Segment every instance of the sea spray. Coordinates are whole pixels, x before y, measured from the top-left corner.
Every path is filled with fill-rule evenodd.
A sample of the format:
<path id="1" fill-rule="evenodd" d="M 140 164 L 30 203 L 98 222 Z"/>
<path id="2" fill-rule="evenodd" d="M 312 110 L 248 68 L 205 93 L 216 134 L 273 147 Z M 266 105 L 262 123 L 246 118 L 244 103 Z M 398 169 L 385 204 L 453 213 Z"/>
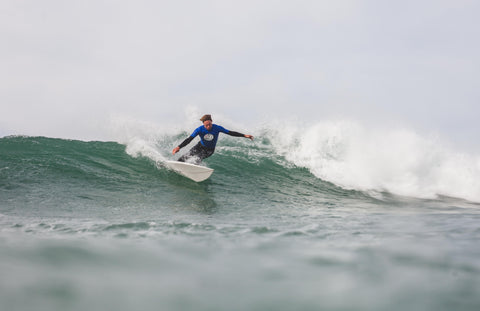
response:
<path id="1" fill-rule="evenodd" d="M 148 158 L 157 163 L 162 163 L 168 160 L 166 147 L 171 145 L 175 135 L 180 130 L 176 127 L 168 126 L 160 123 L 158 124 L 121 116 L 115 116 L 110 119 L 109 124 L 109 128 L 110 136 L 117 142 L 124 145 L 127 154 L 133 157 L 143 157 Z"/>
<path id="2" fill-rule="evenodd" d="M 424 137 L 412 130 L 400 128 L 380 129 L 369 127 L 353 121 L 326 121 L 307 126 L 289 126 L 266 128 L 265 133 L 269 138 L 275 151 L 296 165 L 307 168 L 316 176 L 347 189 L 384 191 L 400 195 L 424 198 L 433 198 L 439 195 L 459 197 L 478 202 L 480 201 L 480 156 L 467 154 L 460 151 L 450 149 L 437 138 Z"/>

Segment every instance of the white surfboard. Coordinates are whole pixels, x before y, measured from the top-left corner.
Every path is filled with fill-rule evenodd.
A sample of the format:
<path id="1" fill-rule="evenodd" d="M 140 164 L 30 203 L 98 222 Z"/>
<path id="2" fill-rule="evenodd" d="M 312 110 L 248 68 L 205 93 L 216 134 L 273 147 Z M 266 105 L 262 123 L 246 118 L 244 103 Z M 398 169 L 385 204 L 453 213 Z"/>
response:
<path id="1" fill-rule="evenodd" d="M 180 174 L 197 182 L 204 181 L 210 177 L 214 170 L 210 168 L 189 163 L 176 161 L 167 161 L 166 164 L 169 167 Z"/>

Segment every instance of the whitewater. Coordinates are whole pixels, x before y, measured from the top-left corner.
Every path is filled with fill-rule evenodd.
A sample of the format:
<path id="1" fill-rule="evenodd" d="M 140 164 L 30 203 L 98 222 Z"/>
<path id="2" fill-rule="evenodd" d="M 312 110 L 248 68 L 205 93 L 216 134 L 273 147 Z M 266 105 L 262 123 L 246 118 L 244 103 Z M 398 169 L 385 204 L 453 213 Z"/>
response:
<path id="1" fill-rule="evenodd" d="M 36 136 L 9 136 L 0 138 L 0 306 L 6 310 L 130 310 L 134 309 L 187 310 L 477 310 L 480 306 L 480 155 L 459 150 L 438 137 L 420 134 L 409 128 L 374 127 L 348 120 L 319 121 L 308 124 L 269 121 L 248 129 L 229 121 L 220 124 L 232 130 L 244 131 L 255 136 L 255 141 L 220 135 L 215 154 L 203 163 L 216 171 L 208 181 L 195 183 L 166 168 L 165 161 L 177 158 L 170 153 L 197 125 L 160 126 L 134 120 L 116 120 L 111 126 L 111 141 L 86 141 Z"/>

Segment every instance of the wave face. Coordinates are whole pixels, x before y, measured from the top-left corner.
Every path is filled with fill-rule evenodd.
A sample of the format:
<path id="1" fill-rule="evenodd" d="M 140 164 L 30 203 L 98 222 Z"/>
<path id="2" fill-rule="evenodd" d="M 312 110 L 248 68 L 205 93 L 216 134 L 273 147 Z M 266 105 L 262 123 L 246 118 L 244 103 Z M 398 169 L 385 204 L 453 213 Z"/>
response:
<path id="1" fill-rule="evenodd" d="M 338 196 L 342 198 L 363 196 L 377 199 L 395 196 L 429 199 L 445 196 L 480 202 L 480 157 L 449 150 L 436 140 L 423 138 L 413 132 L 404 130 L 370 131 L 356 123 L 348 122 L 326 122 L 303 128 L 272 126 L 261 128 L 255 142 L 223 135 L 213 156 L 203 162 L 216 171 L 206 185 L 213 184 L 228 193 L 234 192 L 239 197 L 232 201 L 243 201 L 242 193 L 255 194 L 259 204 L 275 201 L 282 196 L 300 204 L 306 200 L 320 200 L 325 196 Z M 79 201 L 97 202 L 103 204 L 117 200 L 121 202 L 148 200 L 149 196 L 138 198 L 138 192 L 153 190 L 164 199 L 173 183 L 184 183 L 191 186 L 198 186 L 167 169 L 163 164 L 167 160 L 172 160 L 170 150 L 187 136 L 187 132 L 180 132 L 161 135 L 135 135 L 124 138 L 121 143 L 109 142 L 88 142 L 40 137 L 6 137 L 0 139 L 1 161 L 0 165 L 1 185 L 7 195 L 17 200 L 20 196 L 25 200 L 40 194 L 44 203 L 71 198 L 72 193 Z M 21 195 L 26 190 L 27 196 Z"/>
<path id="2" fill-rule="evenodd" d="M 16 206 L 20 203 L 31 208 L 33 213 L 43 211 L 50 207 L 54 208 L 56 213 L 68 213 L 75 208 L 82 210 L 88 215 L 91 209 L 135 205 L 188 206 L 192 204 L 205 205 L 201 195 L 206 197 L 209 187 L 215 186 L 216 192 L 228 194 L 228 198 L 223 198 L 225 204 L 270 205 L 274 202 L 291 202 L 298 205 L 310 204 L 314 201 L 323 201 L 325 196 L 355 197 L 361 194 L 342 189 L 311 174 L 307 169 L 293 165 L 283 157 L 272 153 L 271 145 L 265 140 L 252 146 L 251 141 L 226 138 L 216 151 L 215 155 L 205 161 L 206 165 L 216 170 L 213 175 L 207 182 L 197 184 L 173 172 L 163 165 L 165 159 L 171 159 L 170 150 L 174 144 L 182 135 L 171 136 L 155 142 L 138 139 L 134 139 L 125 145 L 113 142 L 88 142 L 38 137 L 7 137 L 0 140 L 1 157 L 0 184 L 2 195 L 6 200 L 6 205 Z M 186 196 L 180 185 L 194 190 Z"/>

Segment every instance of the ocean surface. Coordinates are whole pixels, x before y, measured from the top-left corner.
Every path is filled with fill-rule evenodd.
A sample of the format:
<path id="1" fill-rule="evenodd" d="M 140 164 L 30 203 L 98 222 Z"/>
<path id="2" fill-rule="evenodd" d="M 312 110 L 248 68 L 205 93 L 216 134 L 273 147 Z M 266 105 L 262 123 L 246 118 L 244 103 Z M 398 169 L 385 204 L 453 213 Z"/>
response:
<path id="1" fill-rule="evenodd" d="M 220 136 L 216 153 L 203 163 L 216 171 L 208 181 L 195 183 L 166 168 L 163 163 L 174 158 L 170 150 L 185 138 L 189 130 L 157 136 L 131 136 L 117 142 L 85 141 L 38 137 L 14 136 L 0 138 L 0 310 L 413 310 L 480 310 L 480 157 L 455 151 L 449 147 L 407 131 L 369 132 L 351 125 L 318 124 L 307 128 L 278 133 L 272 127 L 256 134 L 256 141 Z"/>

